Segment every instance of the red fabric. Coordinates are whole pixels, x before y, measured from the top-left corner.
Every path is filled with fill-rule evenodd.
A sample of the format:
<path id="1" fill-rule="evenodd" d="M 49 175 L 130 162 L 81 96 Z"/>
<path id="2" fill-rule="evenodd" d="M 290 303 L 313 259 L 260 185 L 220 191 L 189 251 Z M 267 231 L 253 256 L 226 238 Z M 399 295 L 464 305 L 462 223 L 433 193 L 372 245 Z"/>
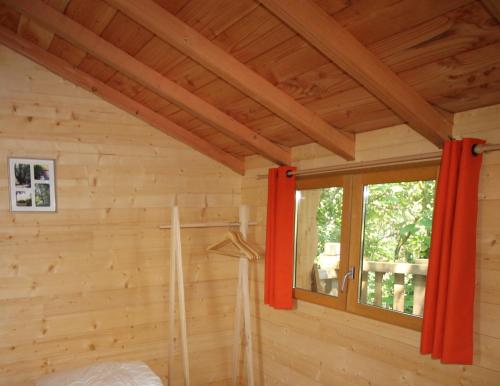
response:
<path id="1" fill-rule="evenodd" d="M 295 194 L 295 176 L 287 176 L 287 172 L 295 170 L 295 167 L 283 166 L 269 170 L 268 181 L 267 231 L 266 238 L 265 273 L 265 304 L 281 309 L 291 309 L 293 305 L 292 297 L 293 273 L 294 229 Z"/>
<path id="2" fill-rule="evenodd" d="M 427 281 L 421 342 L 421 354 L 432 354 L 432 358 L 440 358 L 443 363 L 471 364 L 473 356 L 473 315 L 475 280 L 476 230 L 478 202 L 478 185 L 482 156 L 473 155 L 471 146 L 485 142 L 478 139 L 467 138 L 462 141 L 446 141 L 443 151 L 436 195 Z"/>

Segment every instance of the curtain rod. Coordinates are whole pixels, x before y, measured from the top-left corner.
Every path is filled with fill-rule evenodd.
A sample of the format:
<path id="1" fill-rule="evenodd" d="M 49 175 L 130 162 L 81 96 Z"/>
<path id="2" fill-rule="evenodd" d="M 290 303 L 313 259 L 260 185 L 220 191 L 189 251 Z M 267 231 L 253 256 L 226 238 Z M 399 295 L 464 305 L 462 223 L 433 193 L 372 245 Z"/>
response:
<path id="1" fill-rule="evenodd" d="M 223 227 L 233 227 L 240 226 L 240 222 L 200 222 L 198 223 L 194 223 L 180 224 L 181 229 L 182 228 L 202 228 Z M 159 228 L 162 229 L 171 229 L 173 225 L 160 225 Z M 257 225 L 257 222 L 248 222 L 248 225 L 253 226 L 253 225 Z"/>
<path id="2" fill-rule="evenodd" d="M 363 170 L 378 167 L 382 167 L 394 165 L 410 165 L 414 163 L 429 161 L 437 161 L 441 159 L 441 151 L 416 155 L 387 158 L 378 160 L 368 161 L 363 161 L 334 166 L 321 167 L 294 171 L 290 171 L 288 175 L 303 176 L 308 176 L 326 174 L 338 172 Z M 483 154 L 483 153 L 500 150 L 500 144 L 477 144 L 479 145 L 474 145 L 472 150 L 475 155 Z M 257 179 L 264 179 L 268 177 L 267 175 L 257 175 Z"/>
<path id="3" fill-rule="evenodd" d="M 500 144 L 478 144 L 474 145 L 472 150 L 474 154 L 478 155 L 483 153 L 495 151 L 499 151 L 500 149 Z"/>

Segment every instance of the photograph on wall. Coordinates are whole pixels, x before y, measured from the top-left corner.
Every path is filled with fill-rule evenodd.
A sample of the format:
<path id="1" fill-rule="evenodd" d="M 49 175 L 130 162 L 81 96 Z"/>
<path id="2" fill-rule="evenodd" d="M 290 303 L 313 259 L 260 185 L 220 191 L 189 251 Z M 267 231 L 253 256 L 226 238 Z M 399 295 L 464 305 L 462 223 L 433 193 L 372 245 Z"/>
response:
<path id="1" fill-rule="evenodd" d="M 17 163 L 14 165 L 15 185 L 16 187 L 29 188 L 31 187 L 31 175 L 30 168 L 31 170 L 30 164 L 24 163 Z"/>
<path id="2" fill-rule="evenodd" d="M 55 161 L 42 159 L 11 158 L 8 160 L 10 193 L 10 206 L 12 211 L 23 211 L 28 212 L 32 211 L 39 212 L 56 212 L 55 183 Z"/>
<path id="3" fill-rule="evenodd" d="M 30 207 L 32 206 L 32 202 L 31 193 L 30 191 L 26 192 L 27 191 L 16 191 L 16 205 L 20 207 Z"/>
<path id="4" fill-rule="evenodd" d="M 39 180 L 48 181 L 49 179 L 49 165 L 45 163 L 41 163 L 39 164 L 35 164 L 34 167 L 34 176 L 35 180 L 41 181 Z"/>

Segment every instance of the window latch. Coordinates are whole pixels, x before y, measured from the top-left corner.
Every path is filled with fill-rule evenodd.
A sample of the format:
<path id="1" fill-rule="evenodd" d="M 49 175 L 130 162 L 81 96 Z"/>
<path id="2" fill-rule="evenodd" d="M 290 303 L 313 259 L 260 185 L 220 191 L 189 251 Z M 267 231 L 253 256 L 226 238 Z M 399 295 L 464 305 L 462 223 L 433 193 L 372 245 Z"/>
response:
<path id="1" fill-rule="evenodd" d="M 341 288 L 341 292 L 345 292 L 348 278 L 354 279 L 355 267 L 353 266 L 351 267 L 350 267 L 348 271 L 343 275 Z"/>

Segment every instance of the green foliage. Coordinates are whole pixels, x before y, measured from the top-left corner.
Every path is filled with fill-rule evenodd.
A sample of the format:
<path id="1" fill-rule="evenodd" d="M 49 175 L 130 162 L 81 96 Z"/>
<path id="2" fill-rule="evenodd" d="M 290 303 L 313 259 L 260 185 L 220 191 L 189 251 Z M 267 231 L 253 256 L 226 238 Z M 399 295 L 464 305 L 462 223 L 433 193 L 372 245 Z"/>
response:
<path id="1" fill-rule="evenodd" d="M 320 201 L 319 204 L 316 217 L 318 229 L 318 242 L 317 257 L 324 251 L 324 246 L 326 242 L 340 242 L 342 215 L 343 190 L 341 187 L 333 187 L 329 188 L 321 189 Z"/>
<path id="2" fill-rule="evenodd" d="M 31 187 L 30 178 L 31 178 L 30 171 L 30 165 L 28 164 L 16 163 L 14 166 L 14 171 L 16 182 L 16 186 L 19 185 L 27 187 Z"/>
<path id="3" fill-rule="evenodd" d="M 366 186 L 364 192 L 364 215 L 362 249 L 363 259 L 369 261 L 415 263 L 417 259 L 427 259 L 429 253 L 434 201 L 435 181 L 427 181 L 375 184 Z M 335 188 L 322 189 L 317 215 L 318 235 L 318 255 L 323 252 L 325 242 L 340 242 L 340 235 L 342 216 L 342 188 Z M 389 309 L 393 308 L 394 275 L 387 272 L 384 276 L 382 286 L 382 306 Z M 405 312 L 412 313 L 414 287 L 412 275 L 405 275 Z M 374 273 L 370 272 L 368 276 L 368 304 L 374 304 Z"/>
<path id="4" fill-rule="evenodd" d="M 365 186 L 363 257 L 370 261 L 384 261 L 414 263 L 416 259 L 423 259 L 428 257 L 432 224 L 435 181 L 418 181 L 414 182 L 390 183 Z"/>
<path id="5" fill-rule="evenodd" d="M 50 188 L 48 184 L 35 184 L 35 202 L 37 207 L 46 207 L 50 206 Z"/>

